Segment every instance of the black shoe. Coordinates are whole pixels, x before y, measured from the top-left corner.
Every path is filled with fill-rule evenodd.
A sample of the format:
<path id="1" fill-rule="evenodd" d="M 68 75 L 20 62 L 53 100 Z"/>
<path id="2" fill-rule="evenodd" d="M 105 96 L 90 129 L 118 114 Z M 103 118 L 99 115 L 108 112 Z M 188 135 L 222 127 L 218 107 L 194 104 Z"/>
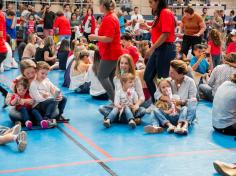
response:
<path id="1" fill-rule="evenodd" d="M 57 123 L 69 123 L 70 119 L 66 119 L 64 116 L 60 115 L 57 119 Z"/>

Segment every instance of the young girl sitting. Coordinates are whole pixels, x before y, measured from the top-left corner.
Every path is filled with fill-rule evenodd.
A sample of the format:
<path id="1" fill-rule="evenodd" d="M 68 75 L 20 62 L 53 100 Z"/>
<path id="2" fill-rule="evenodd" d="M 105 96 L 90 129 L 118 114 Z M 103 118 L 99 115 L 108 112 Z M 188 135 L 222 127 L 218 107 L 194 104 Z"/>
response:
<path id="1" fill-rule="evenodd" d="M 87 72 L 90 65 L 89 62 L 89 54 L 87 50 L 83 50 L 83 51 L 76 53 L 75 58 L 71 66 L 70 75 L 70 85 L 69 89 L 72 90 L 73 90 L 78 93 L 89 93 L 89 91 L 88 86 L 86 89 L 88 90 L 85 90 L 85 84 L 87 84 L 86 82 Z"/>
<path id="2" fill-rule="evenodd" d="M 87 82 L 91 82 L 90 89 L 90 94 L 94 99 L 99 100 L 108 100 L 108 96 L 105 89 L 103 87 L 97 77 L 98 67 L 100 63 L 100 55 L 98 50 L 95 50 L 94 55 L 94 59 L 93 64 L 92 64 L 89 66 L 87 78 Z"/>
<path id="3" fill-rule="evenodd" d="M 187 132 L 185 131 L 186 127 L 185 128 L 187 113 L 187 107 L 178 105 L 174 100 L 176 100 L 180 99 L 180 97 L 176 95 L 172 95 L 171 83 L 167 79 L 163 79 L 159 81 L 158 85 L 159 89 L 163 96 L 169 97 L 169 101 L 160 100 L 160 98 L 155 104 L 165 118 L 161 118 L 163 117 L 158 114 L 156 110 L 154 110 L 154 113 L 155 117 L 153 120 L 153 124 L 151 125 L 145 126 L 144 130 L 148 133 L 159 133 L 163 131 L 163 130 L 159 125 L 161 122 L 162 126 L 167 127 L 167 132 L 171 133 L 174 132 L 178 134 L 186 134 Z M 177 127 L 175 126 L 177 123 Z"/>
<path id="4" fill-rule="evenodd" d="M 119 121 L 124 120 L 120 118 L 124 118 L 125 121 L 128 121 L 129 126 L 134 129 L 135 127 L 136 129 L 136 124 L 134 120 L 134 112 L 132 112 L 132 107 L 136 104 L 138 100 L 138 96 L 134 89 L 134 83 L 135 77 L 133 74 L 129 73 L 126 73 L 122 75 L 120 79 L 122 85 L 122 89 L 116 91 L 115 94 L 114 104 L 115 106 L 111 112 L 109 114 L 104 120 L 104 126 L 108 128 L 110 127 L 111 123 L 117 120 Z"/>
<path id="5" fill-rule="evenodd" d="M 29 93 L 29 84 L 28 80 L 24 79 L 25 78 L 21 78 L 16 82 L 15 87 L 15 93 L 11 96 L 10 105 L 15 106 L 16 106 L 16 110 L 20 112 L 23 119 L 27 128 L 30 129 L 32 128 L 33 124 L 31 120 L 34 120 L 29 116 L 33 115 L 35 119 L 39 122 L 42 128 L 47 128 L 47 121 L 42 119 L 42 117 L 38 110 L 37 109 L 33 109 L 32 111 L 32 105 L 34 102 L 30 96 Z"/>

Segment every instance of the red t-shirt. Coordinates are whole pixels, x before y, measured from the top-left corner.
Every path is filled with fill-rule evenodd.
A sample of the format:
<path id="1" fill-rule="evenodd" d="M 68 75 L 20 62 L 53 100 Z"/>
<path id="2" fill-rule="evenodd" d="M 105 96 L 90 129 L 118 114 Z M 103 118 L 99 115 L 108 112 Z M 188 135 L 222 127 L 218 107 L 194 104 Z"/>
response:
<path id="1" fill-rule="evenodd" d="M 0 53 L 6 53 L 7 51 L 7 49 L 5 45 L 6 37 L 6 22 L 4 14 L 1 12 L 0 13 L 0 31 L 4 32 L 3 33 L 3 37 L 0 37 Z"/>
<path id="2" fill-rule="evenodd" d="M 27 91 L 25 95 L 21 97 L 21 96 L 16 93 L 12 95 L 10 102 L 10 105 L 14 105 L 12 103 L 13 101 L 17 96 L 21 98 L 22 99 L 32 99 L 29 94 L 29 91 Z M 25 107 L 29 110 L 32 109 L 32 105 L 26 104 L 22 105 L 18 105 L 16 106 L 16 110 L 18 110 L 23 107 Z"/>
<path id="3" fill-rule="evenodd" d="M 162 33 L 169 33 L 169 37 L 167 38 L 165 42 L 169 42 L 171 43 L 175 41 L 175 19 L 173 14 L 170 10 L 166 8 L 167 9 L 163 9 L 160 14 L 159 21 L 153 27 L 151 31 L 152 37 L 152 43 L 155 43 L 158 39 Z"/>
<path id="4" fill-rule="evenodd" d="M 230 42 L 228 46 L 226 48 L 226 54 L 229 54 L 233 52 L 236 52 L 236 43 L 232 42 Z"/>
<path id="5" fill-rule="evenodd" d="M 214 41 L 209 41 L 208 44 L 209 45 L 211 46 L 211 52 L 210 50 L 211 54 L 211 55 L 215 56 L 216 55 L 220 55 L 221 53 L 221 46 L 214 46 L 216 45 L 212 42 Z"/>
<path id="6" fill-rule="evenodd" d="M 57 34 L 62 35 L 71 35 L 71 28 L 69 20 L 66 20 L 68 19 L 64 16 L 60 16 L 56 18 L 54 22 L 54 26 L 52 27 L 57 28 L 59 28 L 59 33 Z"/>
<path id="7" fill-rule="evenodd" d="M 108 43 L 98 42 L 99 50 L 101 57 L 102 60 L 118 60 L 118 59 L 122 54 L 122 48 L 120 42 L 120 27 L 118 19 L 113 13 L 108 13 L 105 17 L 104 15 L 102 22 L 98 31 L 98 35 L 101 36 L 105 36 L 113 39 L 111 43 Z"/>
<path id="8" fill-rule="evenodd" d="M 134 63 L 135 64 L 136 64 L 139 58 L 139 54 L 137 48 L 134 46 L 130 46 L 125 48 L 124 49 L 124 53 L 127 54 L 131 55 L 133 59 Z"/>

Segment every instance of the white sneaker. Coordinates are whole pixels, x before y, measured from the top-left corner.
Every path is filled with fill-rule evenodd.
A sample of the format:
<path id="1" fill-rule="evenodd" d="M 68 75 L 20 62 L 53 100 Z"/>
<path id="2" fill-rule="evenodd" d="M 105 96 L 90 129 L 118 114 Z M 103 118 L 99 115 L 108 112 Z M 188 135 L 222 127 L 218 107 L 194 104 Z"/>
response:
<path id="1" fill-rule="evenodd" d="M 11 128 L 11 133 L 14 135 L 19 135 L 19 134 L 21 131 L 21 125 L 19 124 L 16 125 Z"/>
<path id="2" fill-rule="evenodd" d="M 103 125 L 107 128 L 109 128 L 111 126 L 110 119 L 106 119 L 105 121 L 104 119 Z"/>
<path id="3" fill-rule="evenodd" d="M 132 119 L 131 119 L 128 124 L 129 124 L 129 125 L 132 129 L 136 128 L 136 124 L 134 120 Z"/>

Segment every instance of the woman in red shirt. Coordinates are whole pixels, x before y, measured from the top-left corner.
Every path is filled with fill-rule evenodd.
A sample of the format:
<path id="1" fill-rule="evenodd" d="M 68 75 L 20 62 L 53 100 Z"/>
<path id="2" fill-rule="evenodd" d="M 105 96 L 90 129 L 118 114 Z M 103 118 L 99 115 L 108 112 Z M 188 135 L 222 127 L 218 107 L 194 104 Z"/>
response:
<path id="1" fill-rule="evenodd" d="M 84 19 L 82 25 L 83 33 L 87 40 L 88 40 L 88 36 L 91 34 L 94 34 L 95 32 L 95 18 L 93 14 L 93 10 L 92 8 L 88 8 L 87 10 L 87 14 Z"/>
<path id="2" fill-rule="evenodd" d="M 57 17 L 54 22 L 53 28 L 56 29 L 58 29 L 58 31 L 57 31 L 60 38 L 60 42 L 61 41 L 64 39 L 68 40 L 69 41 L 70 41 L 71 35 L 71 30 L 70 21 L 65 17 L 63 12 L 62 11 L 58 11 L 57 13 Z"/>
<path id="3" fill-rule="evenodd" d="M 155 101 L 154 96 L 155 90 L 156 92 L 156 87 L 154 81 L 155 75 L 159 78 L 165 78 L 169 76 L 170 63 L 173 58 L 174 60 L 176 55 L 175 46 L 173 43 L 175 40 L 175 19 L 173 14 L 171 10 L 167 9 L 167 4 L 165 0 L 149 0 L 150 7 L 152 8 L 153 15 L 157 16 L 156 17 L 153 23 L 151 31 L 152 37 L 152 42 L 153 44 L 147 52 L 147 58 L 149 58 L 144 75 L 144 79 L 146 82 L 148 88 L 152 97 L 153 102 Z"/>
<path id="4" fill-rule="evenodd" d="M 116 4 L 114 0 L 100 0 L 100 11 L 105 14 L 104 15 L 103 19 L 98 32 L 98 35 L 93 34 L 89 35 L 89 40 L 92 41 L 98 41 L 99 52 L 101 56 L 101 60 L 98 71 L 98 78 L 104 88 L 107 92 L 109 99 L 114 100 L 114 89 L 111 80 L 113 79 L 116 66 L 118 58 L 122 55 L 122 50 L 120 42 L 120 28 L 119 21 L 114 11 Z"/>

